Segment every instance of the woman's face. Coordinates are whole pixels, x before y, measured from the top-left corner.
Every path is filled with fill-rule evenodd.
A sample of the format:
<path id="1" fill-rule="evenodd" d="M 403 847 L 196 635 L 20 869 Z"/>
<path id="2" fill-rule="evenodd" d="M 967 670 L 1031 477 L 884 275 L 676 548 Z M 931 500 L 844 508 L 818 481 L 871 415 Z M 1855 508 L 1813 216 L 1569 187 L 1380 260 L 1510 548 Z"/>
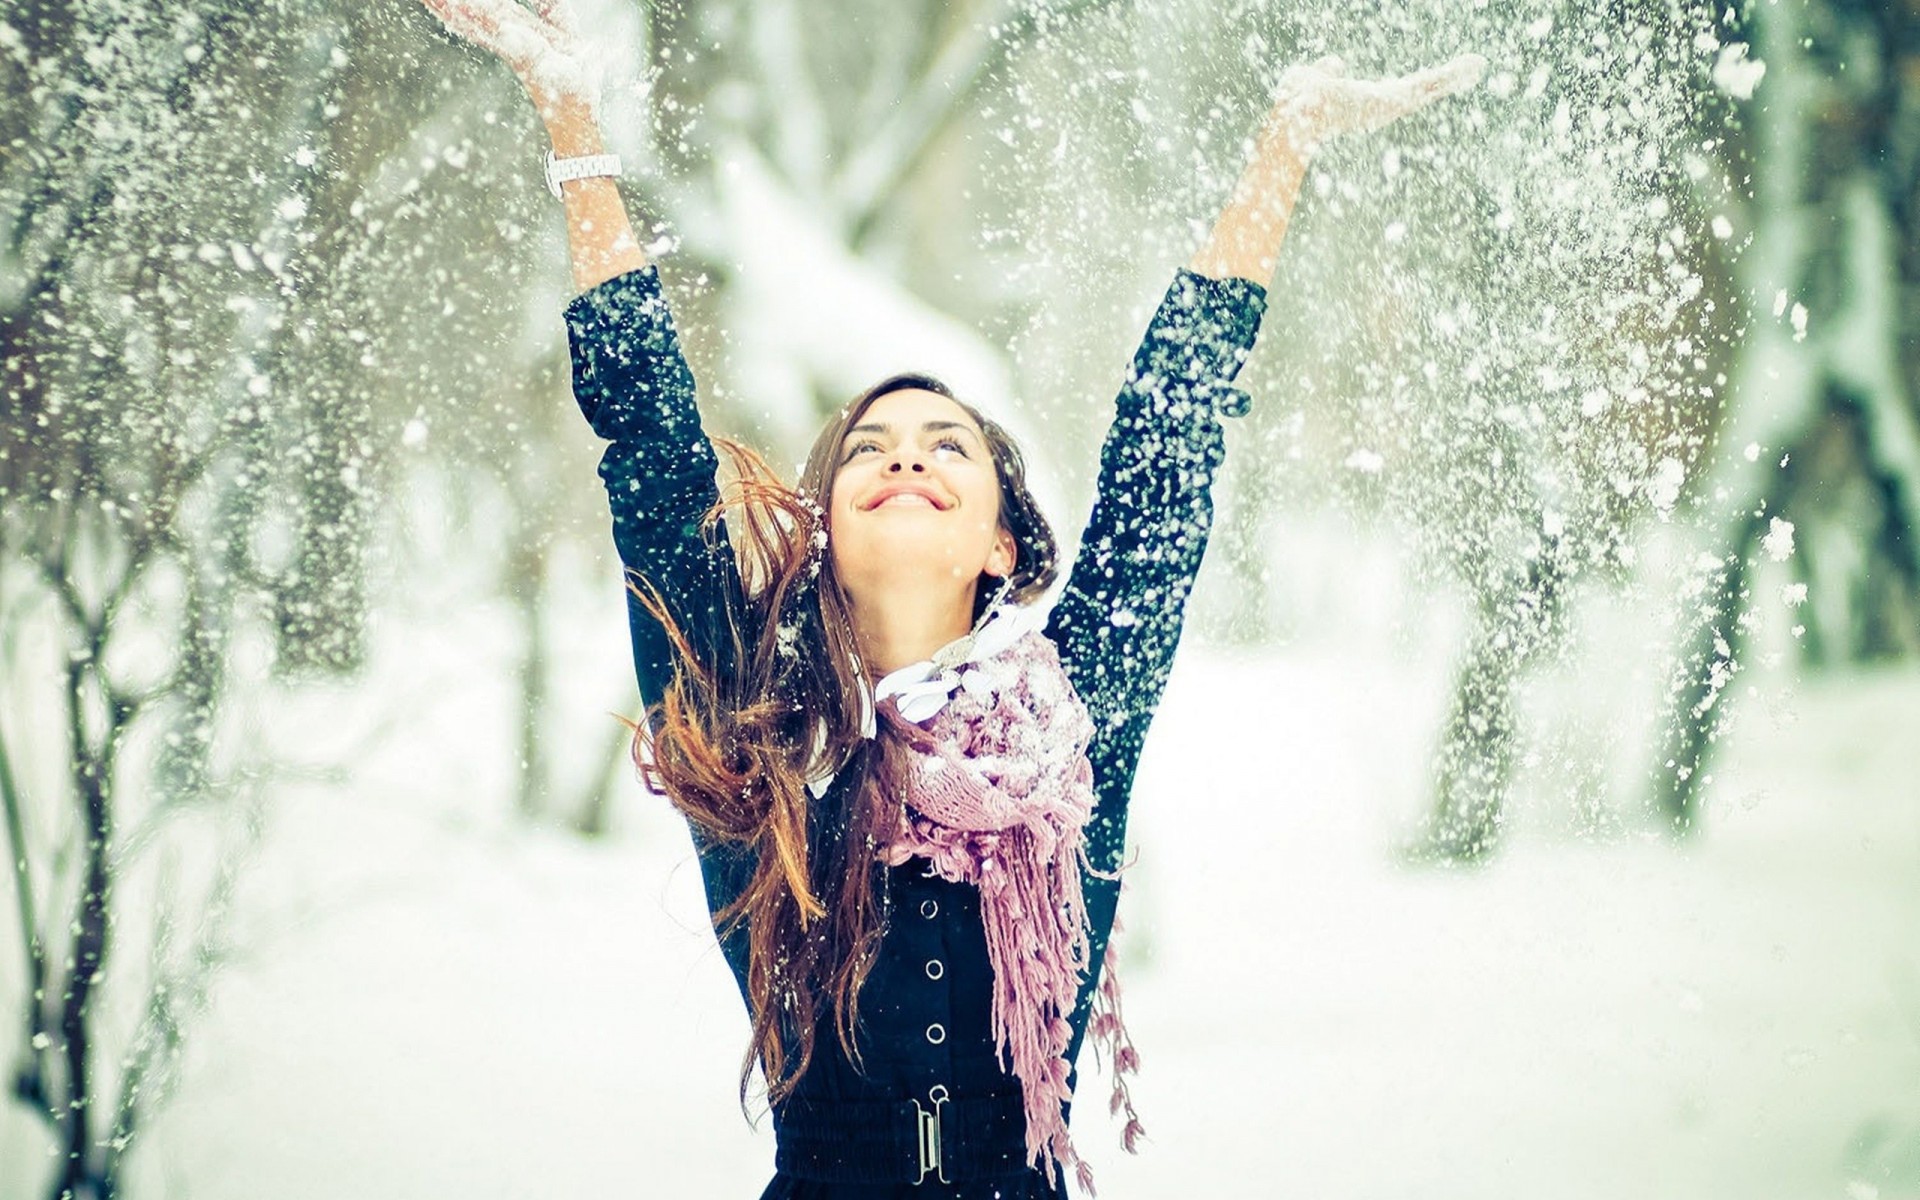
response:
<path id="1" fill-rule="evenodd" d="M 887 393 L 874 401 L 846 432 L 837 450 L 829 507 L 829 546 L 837 579 L 855 604 L 882 589 L 903 587 L 917 592 L 946 579 L 958 593 L 969 593 L 982 573 L 1007 576 L 1015 565 L 1014 541 L 1000 523 L 1000 481 L 990 449 L 976 421 L 956 402 L 931 390 L 907 389 Z"/>

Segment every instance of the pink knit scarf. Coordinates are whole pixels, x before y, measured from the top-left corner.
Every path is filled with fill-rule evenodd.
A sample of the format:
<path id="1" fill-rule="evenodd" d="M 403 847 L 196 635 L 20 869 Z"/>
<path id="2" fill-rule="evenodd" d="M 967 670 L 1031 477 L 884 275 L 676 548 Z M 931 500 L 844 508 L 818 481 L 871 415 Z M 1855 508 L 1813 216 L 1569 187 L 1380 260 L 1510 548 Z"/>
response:
<path id="1" fill-rule="evenodd" d="M 1093 731 L 1088 715 L 1066 676 L 1052 642 L 1036 629 L 1004 619 L 988 623 L 973 643 L 974 660 L 948 667 L 932 661 L 881 681 L 877 707 L 887 726 L 912 751 L 900 832 L 880 853 L 889 866 L 924 856 L 941 877 L 977 885 L 993 976 L 992 1025 L 1002 1065 L 1021 1082 L 1025 1111 L 1028 1166 L 1044 1165 L 1050 1184 L 1063 1166 L 1076 1165 L 1080 1186 L 1092 1193 L 1091 1171 L 1072 1147 L 1061 1108 L 1068 1100 L 1070 1018 L 1089 960 L 1089 933 L 1080 875 L 1088 865 L 1082 832 L 1096 802 L 1087 750 Z M 1131 1152 L 1141 1131 L 1121 1078 L 1138 1064 L 1118 1017 L 1118 996 L 1110 946 L 1093 1034 L 1109 1042 L 1115 1077 L 1114 1110 L 1127 1110 L 1126 1145 Z"/>

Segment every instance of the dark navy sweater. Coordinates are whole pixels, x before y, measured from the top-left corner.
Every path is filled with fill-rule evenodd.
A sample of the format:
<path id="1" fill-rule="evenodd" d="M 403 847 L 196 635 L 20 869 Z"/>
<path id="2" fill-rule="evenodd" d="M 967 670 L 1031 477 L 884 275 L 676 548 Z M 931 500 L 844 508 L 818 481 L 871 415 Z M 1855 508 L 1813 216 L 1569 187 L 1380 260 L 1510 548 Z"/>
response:
<path id="1" fill-rule="evenodd" d="M 1086 832 L 1093 870 L 1109 876 L 1121 865 L 1129 795 L 1143 740 L 1167 679 L 1212 520 L 1211 484 L 1225 454 L 1220 416 L 1244 413 L 1247 397 L 1229 385 L 1252 347 L 1265 305 L 1264 289 L 1245 279 L 1217 280 L 1182 270 L 1170 286 L 1133 358 L 1102 448 L 1095 503 L 1070 574 L 1045 629 L 1094 724 L 1088 752 L 1098 801 Z M 728 596 L 738 597 L 741 579 L 725 537 L 703 538 L 700 524 L 717 500 L 716 455 L 700 424 L 692 378 L 654 267 L 607 281 L 574 299 L 566 309 L 576 398 L 593 431 L 608 442 L 599 470 L 609 496 L 615 544 L 625 566 L 653 585 L 698 652 L 718 654 Z M 862 1071 L 846 1060 L 828 1020 L 819 1030 L 814 1061 L 789 1103 L 837 1106 L 925 1101 L 929 1095 L 1018 1097 L 1018 1083 L 1000 1069 L 991 1035 L 990 970 L 976 889 L 932 876 L 915 860 L 883 872 L 886 931 L 860 1000 Z M 835 1185 L 778 1175 L 764 1195 L 801 1200 L 1057 1197 L 1040 1173 L 1017 1163 L 990 1184 Z M 1084 877 L 1093 963 L 1072 1018 L 1069 1063 L 1078 1055 L 1115 914 L 1120 883 L 1091 873 Z M 629 613 L 635 669 L 643 701 L 658 702 L 673 673 L 664 632 L 630 594 Z M 710 909 L 717 912 L 738 895 L 752 869 L 739 848 L 709 841 L 694 831 Z M 723 952 L 745 997 L 747 966 L 744 929 L 721 938 Z"/>

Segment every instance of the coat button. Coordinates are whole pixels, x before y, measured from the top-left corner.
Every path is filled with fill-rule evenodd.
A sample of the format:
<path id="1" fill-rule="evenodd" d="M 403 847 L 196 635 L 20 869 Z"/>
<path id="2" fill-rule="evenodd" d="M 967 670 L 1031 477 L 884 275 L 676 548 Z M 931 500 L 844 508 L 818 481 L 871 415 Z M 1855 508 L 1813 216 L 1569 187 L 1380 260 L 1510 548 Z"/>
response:
<path id="1" fill-rule="evenodd" d="M 925 899 L 920 906 L 920 912 L 923 918 L 931 919 L 937 915 L 938 911 L 938 906 L 936 901 L 932 899 Z"/>
<path id="2" fill-rule="evenodd" d="M 943 1043 L 946 1038 L 946 1031 L 941 1024 L 935 1023 L 928 1027 L 925 1035 L 928 1042 L 935 1045 Z"/>
<path id="3" fill-rule="evenodd" d="M 931 980 L 940 980 L 944 974 L 944 964 L 939 960 L 935 959 L 927 962 L 925 966 L 926 975 Z"/>

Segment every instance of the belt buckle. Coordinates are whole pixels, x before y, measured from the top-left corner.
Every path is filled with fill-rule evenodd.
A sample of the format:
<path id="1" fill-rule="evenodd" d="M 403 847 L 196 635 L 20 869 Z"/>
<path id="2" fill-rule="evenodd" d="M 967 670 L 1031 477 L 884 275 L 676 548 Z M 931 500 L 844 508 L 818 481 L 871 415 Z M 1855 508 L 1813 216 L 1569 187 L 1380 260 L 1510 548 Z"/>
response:
<path id="1" fill-rule="evenodd" d="M 945 1174 L 942 1150 L 942 1110 L 950 1096 L 945 1085 L 937 1085 L 929 1091 L 929 1099 L 933 1106 L 931 1112 L 916 1098 L 912 1101 L 916 1110 L 919 1175 L 914 1186 L 921 1184 L 932 1173 L 941 1184 L 953 1183 Z"/>

